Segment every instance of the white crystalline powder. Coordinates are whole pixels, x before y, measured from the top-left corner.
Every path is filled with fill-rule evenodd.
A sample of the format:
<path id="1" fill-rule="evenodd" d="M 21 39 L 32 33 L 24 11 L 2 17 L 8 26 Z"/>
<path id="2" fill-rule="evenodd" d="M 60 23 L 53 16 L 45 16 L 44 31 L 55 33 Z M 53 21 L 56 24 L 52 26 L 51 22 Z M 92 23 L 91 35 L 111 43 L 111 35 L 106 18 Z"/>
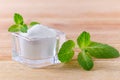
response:
<path id="1" fill-rule="evenodd" d="M 29 29 L 27 33 L 21 33 L 19 34 L 27 38 L 32 39 L 32 41 L 27 41 L 26 39 L 20 38 L 20 50 L 21 48 L 20 56 L 21 56 L 27 59 L 32 59 L 37 60 L 46 58 L 46 59 L 54 56 L 56 51 L 56 31 L 52 29 L 42 25 L 37 25 L 33 26 L 33 27 Z"/>
<path id="2" fill-rule="evenodd" d="M 20 35 L 21 35 L 28 38 L 32 39 L 36 39 L 50 37 L 55 37 L 56 36 L 56 32 L 54 31 L 52 30 L 54 29 L 51 29 L 43 25 L 41 25 L 37 24 L 39 25 L 34 25 L 33 27 L 29 29 L 27 33 L 20 33 Z"/>

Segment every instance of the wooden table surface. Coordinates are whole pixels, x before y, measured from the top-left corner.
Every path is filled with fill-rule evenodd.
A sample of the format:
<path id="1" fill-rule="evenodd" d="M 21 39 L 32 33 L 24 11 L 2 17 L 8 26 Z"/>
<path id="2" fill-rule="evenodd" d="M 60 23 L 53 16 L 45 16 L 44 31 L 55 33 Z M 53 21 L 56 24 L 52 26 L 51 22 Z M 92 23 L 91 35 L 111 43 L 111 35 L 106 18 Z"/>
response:
<path id="1" fill-rule="evenodd" d="M 66 33 L 67 35 L 67 39 L 71 39 L 76 40 L 76 37 L 83 31 L 87 31 L 91 32 L 92 40 L 100 42 L 107 43 L 113 46 L 119 50 L 120 52 L 120 4 L 119 6 L 120 1 L 118 0 L 18 0 L 14 1 L 8 0 L 0 0 L 0 80 L 52 80 L 120 80 L 119 75 L 120 77 L 120 58 L 103 60 L 103 59 L 99 60 L 95 58 L 95 64 L 94 68 L 90 71 L 85 71 L 78 65 L 76 60 L 74 59 L 71 63 L 67 64 L 59 64 L 46 67 L 45 67 L 41 69 L 34 69 L 28 68 L 28 67 L 15 62 L 11 60 L 11 35 L 7 30 L 10 25 L 13 24 L 13 14 L 17 12 L 18 13 L 22 14 L 25 19 L 25 22 L 28 23 L 32 21 L 38 21 L 45 25 L 58 29 Z M 76 49 L 76 56 L 78 51 Z"/>

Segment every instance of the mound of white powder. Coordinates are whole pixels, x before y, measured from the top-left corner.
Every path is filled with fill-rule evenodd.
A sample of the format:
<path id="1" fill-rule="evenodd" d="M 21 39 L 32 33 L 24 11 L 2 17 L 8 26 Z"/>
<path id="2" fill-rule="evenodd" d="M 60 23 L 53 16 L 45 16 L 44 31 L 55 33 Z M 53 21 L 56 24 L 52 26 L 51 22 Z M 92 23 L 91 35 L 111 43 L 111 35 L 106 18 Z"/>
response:
<path id="1" fill-rule="evenodd" d="M 28 33 L 20 33 L 20 35 L 21 35 L 28 38 L 33 39 L 37 39 L 49 37 L 55 37 L 56 36 L 56 32 L 52 29 L 47 27 L 46 26 L 37 24 L 38 25 L 35 25 L 26 32 Z"/>

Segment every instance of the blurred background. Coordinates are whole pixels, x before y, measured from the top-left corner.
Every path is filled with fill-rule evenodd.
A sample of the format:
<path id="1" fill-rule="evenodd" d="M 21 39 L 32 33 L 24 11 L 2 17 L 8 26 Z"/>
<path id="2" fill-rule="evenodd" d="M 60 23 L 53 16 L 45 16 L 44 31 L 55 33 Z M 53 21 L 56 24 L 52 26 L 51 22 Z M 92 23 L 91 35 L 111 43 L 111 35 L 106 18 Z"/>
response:
<path id="1" fill-rule="evenodd" d="M 67 39 L 73 39 L 75 40 L 78 35 L 83 31 L 85 31 L 85 30 L 90 32 L 92 36 L 92 40 L 101 42 L 108 43 L 119 49 L 120 49 L 120 5 L 120 0 L 11 0 L 0 0 L 0 60 L 10 60 L 11 58 L 11 38 L 10 34 L 7 30 L 10 25 L 14 23 L 13 21 L 13 17 L 14 13 L 20 13 L 24 18 L 25 23 L 29 23 L 32 21 L 37 21 L 41 23 L 42 24 L 58 29 L 66 33 L 67 35 Z"/>

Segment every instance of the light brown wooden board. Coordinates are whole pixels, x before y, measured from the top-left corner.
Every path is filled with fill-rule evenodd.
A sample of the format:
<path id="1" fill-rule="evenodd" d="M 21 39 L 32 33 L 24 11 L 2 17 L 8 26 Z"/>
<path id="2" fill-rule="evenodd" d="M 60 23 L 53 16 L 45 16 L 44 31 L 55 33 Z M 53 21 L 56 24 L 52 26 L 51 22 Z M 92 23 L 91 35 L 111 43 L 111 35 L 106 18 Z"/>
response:
<path id="1" fill-rule="evenodd" d="M 67 35 L 67 39 L 72 39 L 76 40 L 76 37 L 83 31 L 89 31 L 91 34 L 92 40 L 110 44 L 116 48 L 120 51 L 120 1 L 118 0 L 66 0 L 18 0 L 14 1 L 8 0 L 0 0 L 0 80 L 52 80 L 120 80 L 119 78 L 120 74 L 120 60 L 119 58 L 115 59 L 101 60 L 95 59 L 95 65 L 92 71 L 85 71 L 80 68 L 76 60 L 71 62 L 70 64 L 66 64 L 66 65 L 61 64 L 45 67 L 47 68 L 37 69 L 32 69 L 12 61 L 11 58 L 11 41 L 10 34 L 7 30 L 10 25 L 13 24 L 13 14 L 16 12 L 21 13 L 25 19 L 25 21 L 28 25 L 31 21 L 38 21 L 45 25 L 58 29 L 66 33 Z M 76 56 L 73 58 L 76 58 L 77 54 L 80 50 L 76 49 Z"/>
<path id="2" fill-rule="evenodd" d="M 39 69 L 32 69 L 12 61 L 4 61 L 0 62 L 0 80 L 119 80 L 120 70 L 120 61 L 113 61 L 107 60 L 109 61 L 105 61 L 101 60 L 103 61 L 98 60 L 100 61 L 95 61 L 95 65 L 92 71 L 85 71 L 82 69 L 81 69 L 79 65 L 78 65 L 76 60 L 75 60 L 70 63 L 66 64 L 59 64 L 46 67 Z"/>

